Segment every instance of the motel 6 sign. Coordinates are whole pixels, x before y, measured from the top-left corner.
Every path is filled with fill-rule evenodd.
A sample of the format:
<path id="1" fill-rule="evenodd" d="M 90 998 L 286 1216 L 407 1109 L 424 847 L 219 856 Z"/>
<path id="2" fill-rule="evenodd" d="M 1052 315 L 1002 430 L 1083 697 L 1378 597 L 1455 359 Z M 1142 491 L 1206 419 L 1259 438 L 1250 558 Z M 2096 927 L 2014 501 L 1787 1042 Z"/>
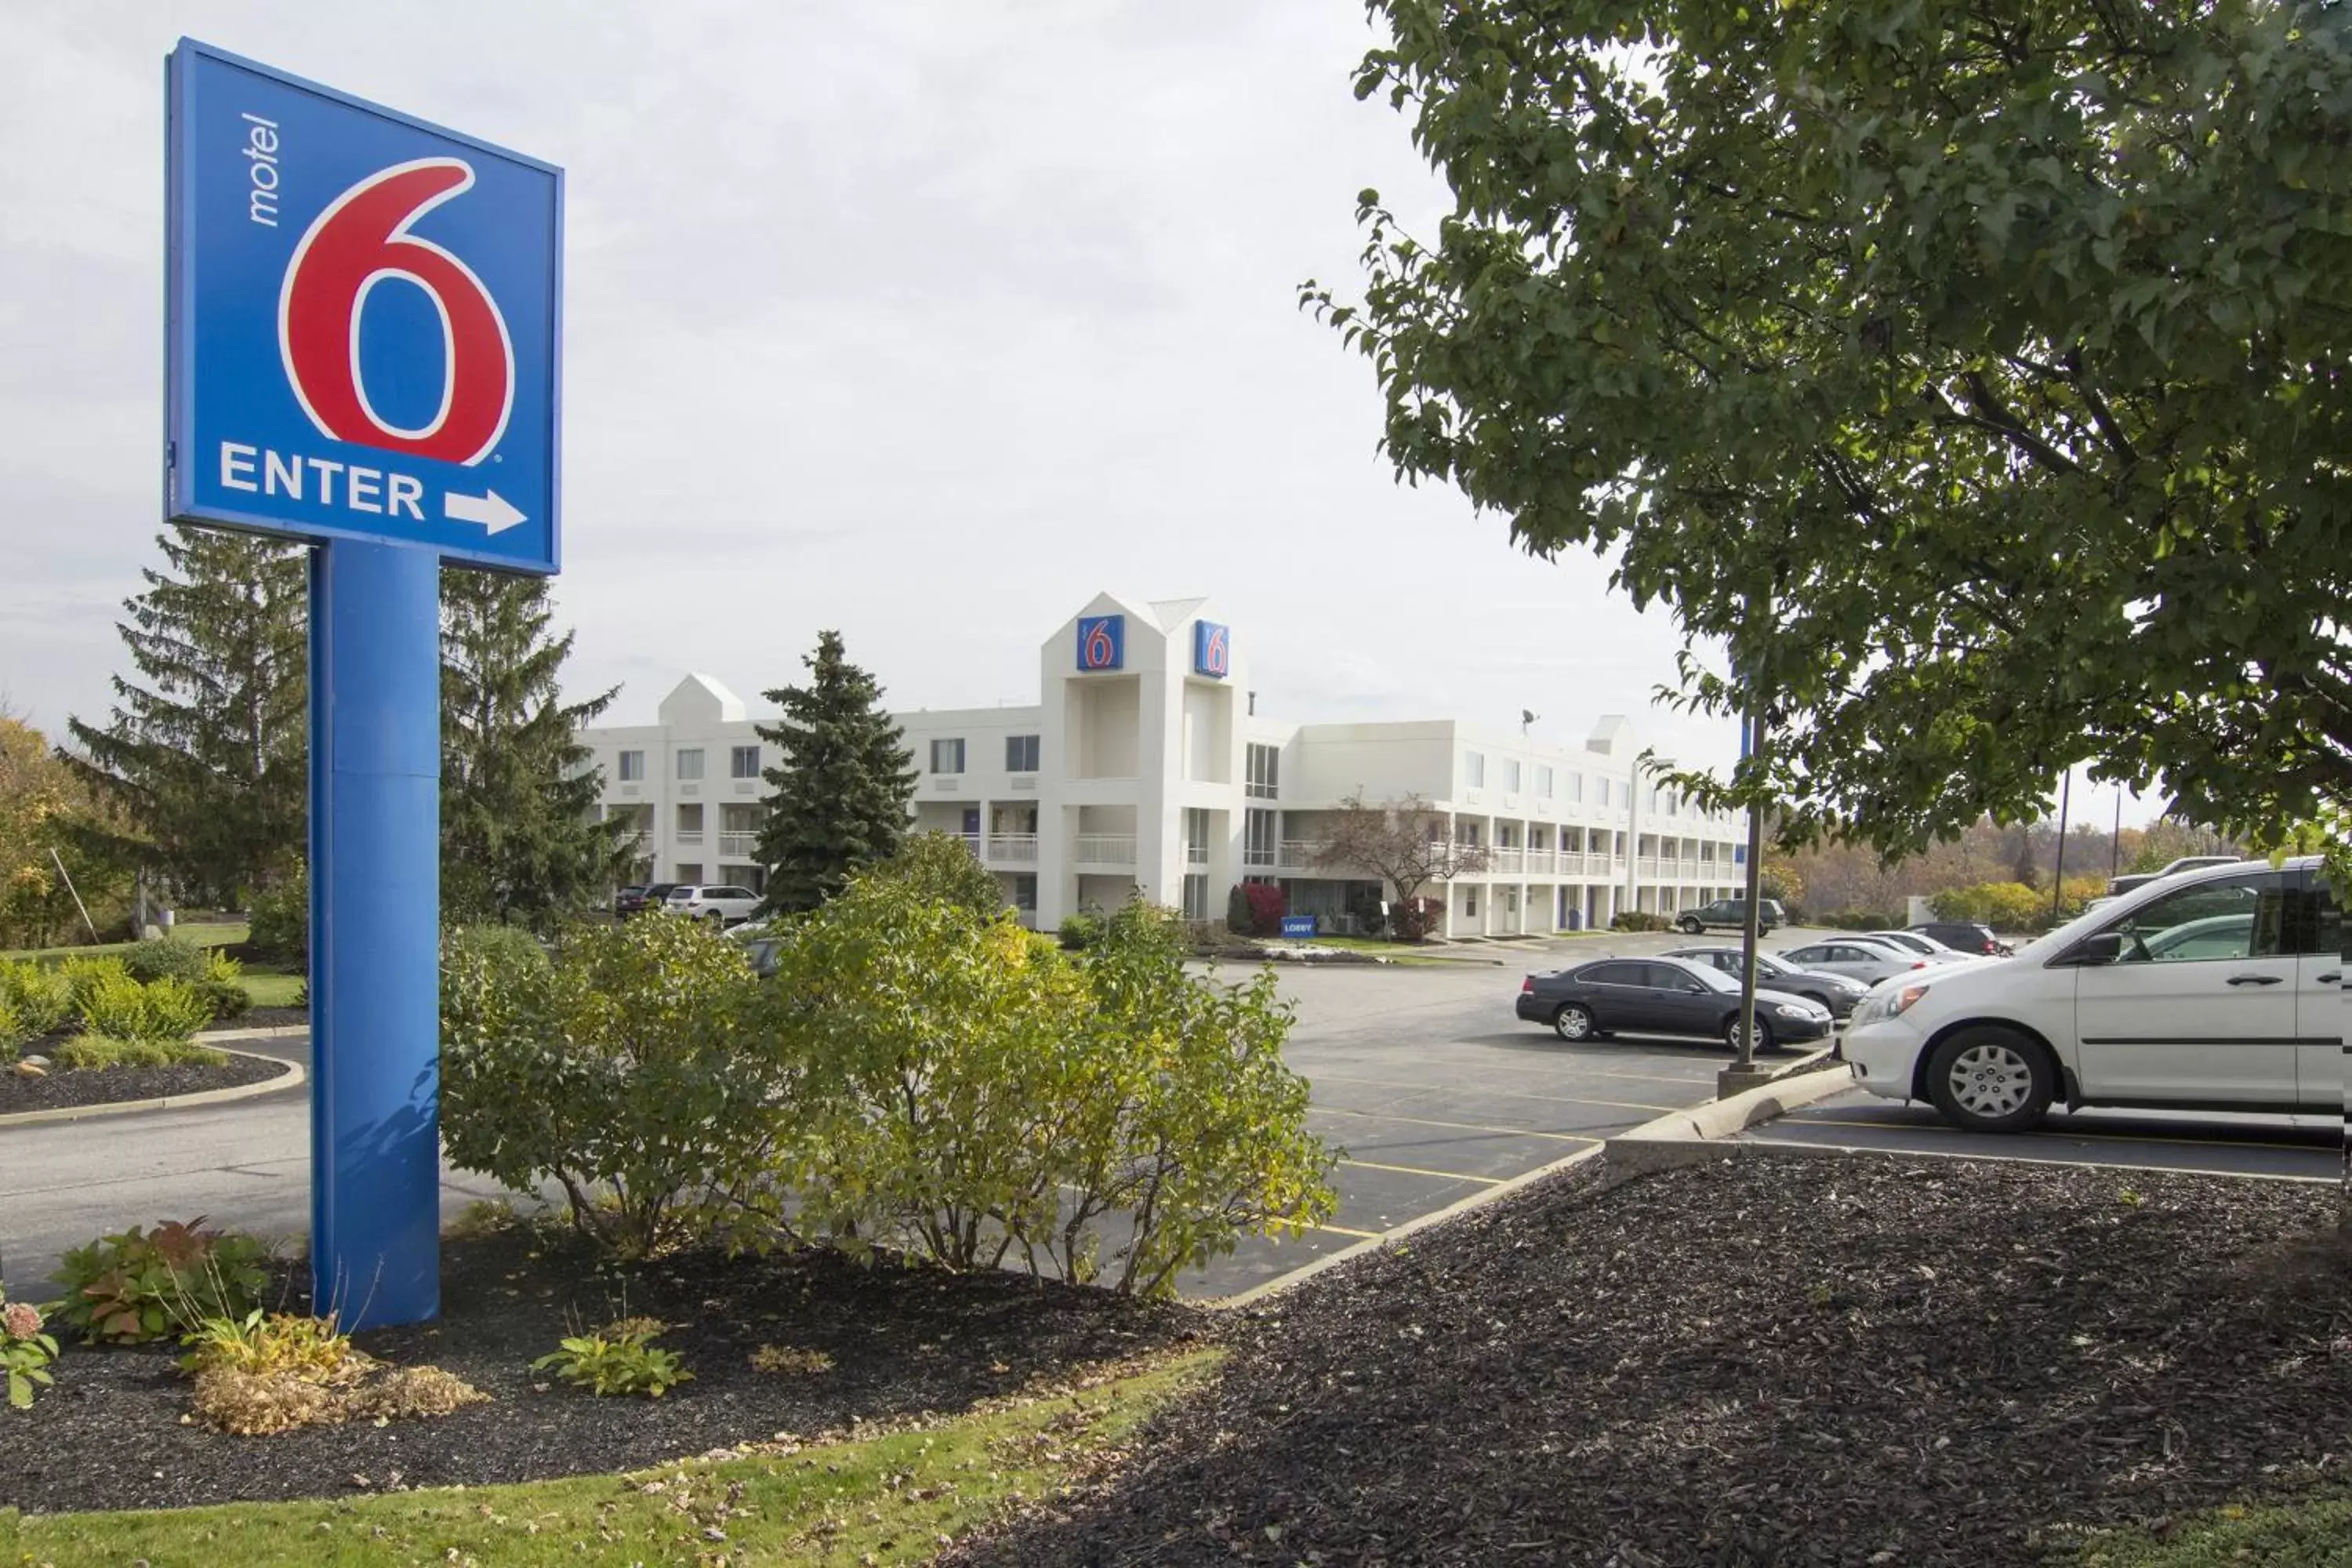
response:
<path id="1" fill-rule="evenodd" d="M 426 546 L 443 557 L 526 573 L 552 574 L 559 561 L 557 405 L 562 188 L 560 170 L 184 39 L 170 58 L 167 516 L 313 542 L 341 538 Z"/>

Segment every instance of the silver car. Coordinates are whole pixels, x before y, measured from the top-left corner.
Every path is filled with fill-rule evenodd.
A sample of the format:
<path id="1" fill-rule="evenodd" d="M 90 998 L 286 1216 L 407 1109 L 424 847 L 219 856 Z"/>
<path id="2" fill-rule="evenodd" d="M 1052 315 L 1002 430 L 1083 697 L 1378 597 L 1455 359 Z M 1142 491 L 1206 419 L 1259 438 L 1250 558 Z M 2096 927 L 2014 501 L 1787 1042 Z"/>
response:
<path id="1" fill-rule="evenodd" d="M 1937 964 L 1962 962 L 1971 956 L 1922 933 L 1908 931 L 1879 931 L 1861 934 L 1867 938 L 1926 959 Z"/>
<path id="2" fill-rule="evenodd" d="M 1802 969 L 1839 974 L 1868 984 L 1930 966 L 1928 958 L 1869 937 L 1839 935 L 1778 954 L 1782 962 Z"/>

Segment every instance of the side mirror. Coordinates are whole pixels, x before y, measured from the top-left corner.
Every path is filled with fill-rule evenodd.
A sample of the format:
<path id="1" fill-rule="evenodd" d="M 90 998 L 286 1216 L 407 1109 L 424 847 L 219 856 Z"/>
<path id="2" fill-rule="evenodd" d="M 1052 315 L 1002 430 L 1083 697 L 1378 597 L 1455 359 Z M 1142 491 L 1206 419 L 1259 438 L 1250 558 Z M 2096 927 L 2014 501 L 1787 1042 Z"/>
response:
<path id="1" fill-rule="evenodd" d="M 2103 966 L 2117 963 L 2121 957 L 2123 938 L 2120 932 L 2109 931 L 2095 934 L 2085 939 L 2068 953 L 2063 961 L 2066 964 L 2077 966 Z"/>

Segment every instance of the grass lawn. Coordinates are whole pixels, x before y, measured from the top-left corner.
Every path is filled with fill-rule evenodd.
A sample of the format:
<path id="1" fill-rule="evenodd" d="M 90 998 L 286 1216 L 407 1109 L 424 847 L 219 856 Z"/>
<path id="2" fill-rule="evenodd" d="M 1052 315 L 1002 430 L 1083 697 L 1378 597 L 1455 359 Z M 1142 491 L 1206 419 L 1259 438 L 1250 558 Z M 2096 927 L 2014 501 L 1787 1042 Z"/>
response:
<path id="1" fill-rule="evenodd" d="M 183 923 L 175 927 L 173 934 L 207 946 L 227 946 L 246 942 L 249 928 L 245 921 Z M 113 943 L 38 949 L 0 951 L 0 960 L 59 960 L 76 957 L 120 955 L 134 945 L 129 942 Z"/>
<path id="2" fill-rule="evenodd" d="M 298 1005 L 305 982 L 304 974 L 247 963 L 244 968 L 240 979 L 255 1007 L 290 1007 Z"/>
<path id="3" fill-rule="evenodd" d="M 2137 1531 L 2100 1535 L 2084 1545 L 2076 1560 L 2081 1568 L 2229 1568 L 2256 1563 L 2271 1568 L 2352 1568 L 2352 1493 L 2334 1492 L 2283 1503 L 2231 1507 L 2181 1521 L 2161 1539 Z"/>
<path id="4" fill-rule="evenodd" d="M 535 1483 L 268 1504 L 235 1504 L 184 1510 L 21 1517 L 0 1510 L 0 1561 L 71 1568 L 145 1561 L 162 1568 L 234 1562 L 241 1568 L 342 1568 L 418 1562 L 475 1563 L 484 1568 L 604 1563 L 914 1563 L 929 1560 L 943 1545 L 1021 1502 L 1050 1497 L 1110 1456 L 1151 1412 L 1206 1380 L 1221 1352 L 1202 1350 L 1143 1371 L 971 1415 L 929 1427 L 785 1453 L 713 1462 L 691 1460 L 624 1476 L 584 1476 Z"/>

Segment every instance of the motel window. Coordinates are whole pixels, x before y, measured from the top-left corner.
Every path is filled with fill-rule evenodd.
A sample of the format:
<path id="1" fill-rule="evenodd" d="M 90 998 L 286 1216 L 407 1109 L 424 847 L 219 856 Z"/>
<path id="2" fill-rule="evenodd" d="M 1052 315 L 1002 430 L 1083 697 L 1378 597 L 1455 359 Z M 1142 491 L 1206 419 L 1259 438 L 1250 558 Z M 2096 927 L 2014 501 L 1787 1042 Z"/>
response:
<path id="1" fill-rule="evenodd" d="M 961 738 L 934 739 L 930 743 L 930 772 L 936 774 L 959 774 L 964 771 L 965 743 Z"/>
<path id="2" fill-rule="evenodd" d="M 1536 794 L 1542 798 L 1552 798 L 1555 793 L 1555 771 L 1549 766 L 1538 765 L 1536 773 Z"/>
<path id="3" fill-rule="evenodd" d="M 1521 788 L 1522 779 L 1522 765 L 1517 759 L 1506 759 L 1503 764 L 1503 788 L 1507 794 L 1517 794 Z"/>
<path id="4" fill-rule="evenodd" d="M 761 772 L 760 748 L 756 745 L 734 746 L 730 751 L 730 777 L 740 780 L 758 778 Z"/>
<path id="5" fill-rule="evenodd" d="M 698 781 L 703 777 L 704 752 L 698 748 L 679 750 L 676 755 L 677 778 L 682 781 Z"/>
<path id="6" fill-rule="evenodd" d="M 1032 734 L 1007 736 L 1005 771 L 1013 773 L 1034 773 L 1038 771 L 1040 763 L 1040 736 Z"/>
<path id="7" fill-rule="evenodd" d="M 645 752 L 641 750 L 624 750 L 617 754 L 618 776 L 621 782 L 642 782 L 645 776 Z"/>
<path id="8" fill-rule="evenodd" d="M 1481 752 L 1467 752 L 1465 756 L 1465 782 L 1468 788 L 1483 788 L 1486 781 L 1486 757 Z"/>
<path id="9" fill-rule="evenodd" d="M 1250 797 L 1272 799 L 1278 797 L 1278 776 L 1279 749 L 1274 745 L 1252 743 L 1246 747 L 1245 766 L 1245 795 Z"/>

